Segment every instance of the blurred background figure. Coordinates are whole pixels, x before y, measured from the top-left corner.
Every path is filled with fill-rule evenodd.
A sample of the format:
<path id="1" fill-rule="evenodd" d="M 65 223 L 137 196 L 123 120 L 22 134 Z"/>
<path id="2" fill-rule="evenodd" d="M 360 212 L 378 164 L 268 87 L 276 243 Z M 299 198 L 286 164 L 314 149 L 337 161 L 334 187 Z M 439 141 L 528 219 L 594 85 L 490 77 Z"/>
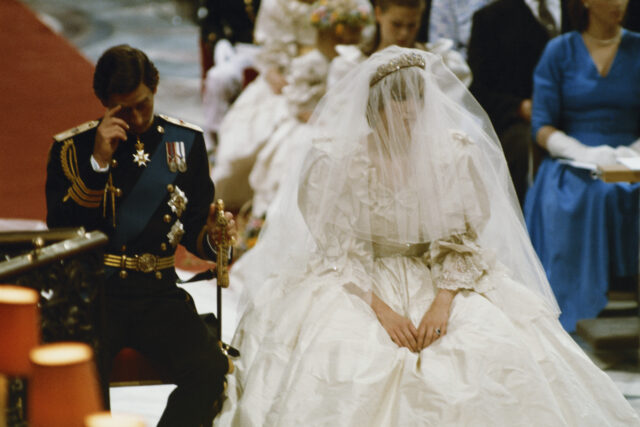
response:
<path id="1" fill-rule="evenodd" d="M 206 0 L 199 10 L 201 33 L 201 48 L 203 72 L 203 97 L 202 101 L 205 129 L 209 134 L 211 143 L 208 149 L 211 157 L 217 144 L 217 136 L 220 124 L 233 101 L 237 98 L 242 90 L 255 76 L 255 59 L 259 49 L 253 42 L 253 29 L 260 1 L 228 0 Z"/>
<path id="2" fill-rule="evenodd" d="M 238 43 L 251 44 L 253 40 L 253 33 L 257 11 L 261 0 L 191 0 L 200 2 L 197 12 L 197 17 L 200 28 L 200 43 L 203 78 L 208 70 L 215 64 L 214 54 L 217 43 L 222 40 L 226 40 L 232 45 Z"/>
<path id="3" fill-rule="evenodd" d="M 431 11 L 428 24 L 429 34 L 429 40 L 434 41 L 442 38 L 451 39 L 454 43 L 454 49 L 462 54 L 465 59 L 467 55 L 467 48 L 471 31 L 472 17 L 475 11 L 485 6 L 495 0 L 432 0 Z"/>
<path id="4" fill-rule="evenodd" d="M 272 134 L 280 122 L 288 117 L 288 110 L 286 102 L 282 95 L 282 89 L 287 83 L 286 78 L 292 59 L 314 48 L 316 40 L 316 30 L 309 19 L 312 0 L 263 0 L 258 11 L 254 33 L 254 40 L 260 47 L 260 51 L 256 58 L 256 67 L 259 72 L 258 77 L 248 85 L 234 102 L 220 124 L 218 135 L 218 146 L 215 153 L 215 163 L 212 174 L 218 193 L 230 209 L 238 211 L 246 201 L 251 199 L 252 192 L 248 181 L 248 177 L 258 152 Z"/>
<path id="5" fill-rule="evenodd" d="M 449 69 L 462 81 L 468 85 L 471 80 L 471 75 L 468 65 L 462 56 L 453 49 L 453 41 L 446 39 L 439 39 L 426 44 L 419 42 L 417 38 L 421 27 L 421 20 L 424 15 L 426 4 L 424 0 L 376 0 L 375 5 L 375 30 L 372 37 L 364 40 L 362 46 L 337 46 L 338 55 L 332 62 L 327 84 L 331 86 L 357 65 L 365 60 L 368 56 L 389 46 L 395 45 L 402 47 L 416 48 L 440 55 Z"/>
<path id="6" fill-rule="evenodd" d="M 320 0 L 313 4 L 309 19 L 318 32 L 316 46 L 311 51 L 292 60 L 287 78 L 287 85 L 281 90 L 287 103 L 289 114 L 287 118 L 281 122 L 258 155 L 249 177 L 249 181 L 253 192 L 251 211 L 253 216 L 259 218 L 264 216 L 278 189 L 280 181 L 289 171 L 289 166 L 293 159 L 298 158 L 297 149 L 301 144 L 301 140 L 307 122 L 311 116 L 318 102 L 325 93 L 330 63 L 338 54 L 336 50 L 337 45 L 354 46 L 360 43 L 362 30 L 373 22 L 373 9 L 368 0 Z"/>
<path id="7" fill-rule="evenodd" d="M 531 117 L 532 79 L 534 69 L 548 41 L 558 34 L 568 30 L 569 26 L 566 14 L 566 0 L 498 0 L 493 3 L 477 11 L 473 17 L 468 52 L 468 59 L 473 75 L 471 91 L 489 115 L 502 145 L 519 201 L 522 205 L 528 185 L 528 179 L 531 145 Z"/>
<path id="8" fill-rule="evenodd" d="M 578 319 L 596 317 L 607 303 L 607 291 L 614 289 L 635 290 L 638 267 L 638 185 L 605 183 L 591 177 L 590 170 L 572 167 L 559 159 L 564 159 L 593 164 L 615 164 L 618 157 L 638 156 L 640 149 L 640 34 L 623 29 L 622 24 L 628 0 L 570 0 L 570 16 L 577 30 L 552 40 L 547 47 L 535 71 L 532 126 L 537 143 L 549 152 L 542 162 L 526 199 L 525 215 L 532 241 L 546 271 L 562 312 L 560 319 L 567 331 L 574 331 Z"/>

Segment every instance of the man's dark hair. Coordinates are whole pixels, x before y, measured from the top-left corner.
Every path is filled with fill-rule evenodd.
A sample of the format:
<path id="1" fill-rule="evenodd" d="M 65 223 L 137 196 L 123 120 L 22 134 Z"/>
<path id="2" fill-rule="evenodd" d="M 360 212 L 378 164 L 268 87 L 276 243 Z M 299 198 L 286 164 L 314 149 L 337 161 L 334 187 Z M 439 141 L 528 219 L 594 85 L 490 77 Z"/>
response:
<path id="1" fill-rule="evenodd" d="M 142 82 L 153 92 L 155 92 L 159 78 L 157 69 L 144 52 L 128 45 L 118 45 L 110 48 L 102 54 L 97 63 L 94 74 L 93 85 L 94 92 L 103 105 L 106 105 L 110 96 L 114 94 L 127 94 L 133 92 Z"/>

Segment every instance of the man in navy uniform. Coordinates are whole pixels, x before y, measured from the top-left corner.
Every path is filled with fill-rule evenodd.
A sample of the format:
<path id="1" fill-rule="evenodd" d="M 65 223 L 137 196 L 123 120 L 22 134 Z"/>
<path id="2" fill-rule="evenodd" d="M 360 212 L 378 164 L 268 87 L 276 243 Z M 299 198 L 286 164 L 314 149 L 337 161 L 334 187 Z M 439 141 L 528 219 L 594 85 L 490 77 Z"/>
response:
<path id="1" fill-rule="evenodd" d="M 166 367 L 178 387 L 170 395 L 159 426 L 209 426 L 224 390 L 225 375 L 233 366 L 199 316 L 189 295 L 176 285 L 177 276 L 174 267 L 174 254 L 179 243 L 203 259 L 216 260 L 215 244 L 221 233 L 215 231 L 214 185 L 211 181 L 203 136 L 199 128 L 176 119 L 154 114 L 154 97 L 159 79 L 157 69 L 143 52 L 124 44 L 108 49 L 97 62 L 93 85 L 95 94 L 106 108 L 105 116 L 55 136 L 49 156 L 46 186 L 48 227 L 84 227 L 88 230 L 101 230 L 110 237 L 104 256 L 107 322 L 106 344 L 111 359 L 124 347 L 132 347 Z M 226 213 L 229 221 L 226 238 L 235 237 L 236 230 L 231 215 Z"/>

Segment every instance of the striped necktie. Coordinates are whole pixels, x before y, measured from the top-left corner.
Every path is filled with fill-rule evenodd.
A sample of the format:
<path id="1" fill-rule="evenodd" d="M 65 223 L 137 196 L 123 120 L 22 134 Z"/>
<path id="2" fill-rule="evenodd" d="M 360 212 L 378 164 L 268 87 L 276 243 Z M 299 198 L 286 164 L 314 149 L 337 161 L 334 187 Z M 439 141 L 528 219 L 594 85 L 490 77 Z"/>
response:
<path id="1" fill-rule="evenodd" d="M 538 13 L 540 22 L 548 33 L 551 39 L 552 38 L 559 34 L 556 24 L 551 13 L 546 5 L 546 0 L 539 0 L 539 4 Z"/>

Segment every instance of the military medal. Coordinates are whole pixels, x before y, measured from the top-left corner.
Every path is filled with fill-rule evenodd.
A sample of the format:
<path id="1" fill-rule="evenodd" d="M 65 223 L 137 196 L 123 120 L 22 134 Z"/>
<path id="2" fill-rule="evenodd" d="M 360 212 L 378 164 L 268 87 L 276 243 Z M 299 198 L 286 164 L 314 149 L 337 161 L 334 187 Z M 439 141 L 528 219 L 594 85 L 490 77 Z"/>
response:
<path id="1" fill-rule="evenodd" d="M 182 213 L 186 210 L 186 207 L 188 200 L 185 194 L 179 187 L 175 186 L 171 192 L 171 195 L 169 199 L 168 204 L 173 212 L 175 213 L 177 217 L 181 217 Z"/>
<path id="2" fill-rule="evenodd" d="M 166 142 L 167 163 L 171 172 L 175 172 L 179 171 L 183 173 L 187 171 L 186 159 L 184 142 L 180 141 L 176 142 Z"/>
<path id="3" fill-rule="evenodd" d="M 139 137 L 137 137 L 137 141 L 135 145 L 136 152 L 133 156 L 134 161 L 139 167 L 146 166 L 148 162 L 150 162 L 149 154 L 144 151 L 144 144 L 141 142 Z"/>
<path id="4" fill-rule="evenodd" d="M 170 230 L 167 234 L 167 237 L 172 247 L 176 247 L 185 233 L 183 225 L 178 219 L 172 226 Z"/>

